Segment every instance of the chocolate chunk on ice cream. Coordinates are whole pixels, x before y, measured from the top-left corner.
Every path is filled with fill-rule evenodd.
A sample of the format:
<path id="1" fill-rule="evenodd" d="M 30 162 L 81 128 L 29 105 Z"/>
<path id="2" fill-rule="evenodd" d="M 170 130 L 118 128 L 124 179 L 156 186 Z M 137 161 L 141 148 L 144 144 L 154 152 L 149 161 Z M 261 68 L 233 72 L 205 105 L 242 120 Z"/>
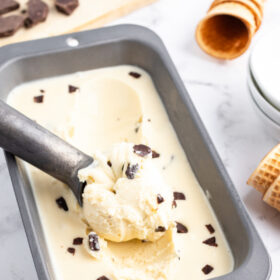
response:
<path id="1" fill-rule="evenodd" d="M 187 233 L 188 231 L 187 227 L 182 224 L 183 223 L 176 222 L 177 233 Z"/>
<path id="2" fill-rule="evenodd" d="M 69 93 L 73 93 L 77 91 L 79 88 L 75 86 L 71 85 L 68 86 L 68 91 Z"/>
<path id="3" fill-rule="evenodd" d="M 2 15 L 9 12 L 19 9 L 20 6 L 19 3 L 13 0 L 1 0 L 0 3 L 0 15 Z"/>
<path id="4" fill-rule="evenodd" d="M 81 245 L 83 242 L 83 238 L 82 237 L 78 237 L 74 239 L 73 240 L 73 245 Z"/>
<path id="5" fill-rule="evenodd" d="M 214 268 L 213 267 L 209 265 L 205 265 L 202 269 L 203 273 L 206 275 L 207 275 L 212 272 Z"/>
<path id="6" fill-rule="evenodd" d="M 205 226 L 208 230 L 210 234 L 216 233 L 215 232 L 215 230 L 211 224 L 209 224 L 205 225 Z"/>
<path id="7" fill-rule="evenodd" d="M 44 22 L 47 18 L 49 11 L 48 5 L 46 3 L 41 0 L 29 0 L 27 4 L 27 16 L 24 22 L 25 27 L 28 28 L 29 28 L 39 23 Z"/>
<path id="8" fill-rule="evenodd" d="M 71 254 L 74 255 L 75 253 L 75 248 L 70 247 L 66 250 Z"/>
<path id="9" fill-rule="evenodd" d="M 16 33 L 16 31 L 22 27 L 23 26 L 24 18 L 23 16 L 19 15 L 11 15 L 13 16 L 0 17 L 0 38 L 11 36 Z"/>
<path id="10" fill-rule="evenodd" d="M 174 197 L 174 200 L 185 200 L 186 198 L 184 193 L 180 192 L 175 192 L 173 193 Z"/>
<path id="11" fill-rule="evenodd" d="M 58 11 L 62 13 L 67 15 L 71 15 L 74 11 L 79 5 L 79 1 L 77 0 L 56 0 L 55 2 L 55 6 Z"/>
<path id="12" fill-rule="evenodd" d="M 61 198 L 56 199 L 56 202 L 59 208 L 60 208 L 67 212 L 69 210 L 68 207 L 68 206 L 64 198 L 63 197 L 59 197 Z"/>
<path id="13" fill-rule="evenodd" d="M 135 175 L 139 168 L 139 165 L 138 164 L 134 164 L 134 165 L 129 163 L 128 165 L 125 173 L 128 179 L 134 179 L 135 177 Z"/>
<path id="14" fill-rule="evenodd" d="M 44 99 L 44 96 L 42 95 L 38 95 L 40 96 L 35 96 L 33 99 L 34 102 L 37 103 L 43 103 Z"/>
<path id="15" fill-rule="evenodd" d="M 141 76 L 142 75 L 137 72 L 132 71 L 128 73 L 130 74 L 129 75 L 136 79 L 140 78 Z"/>
<path id="16" fill-rule="evenodd" d="M 212 237 L 202 242 L 204 243 L 204 244 L 215 247 L 218 247 L 218 244 L 216 242 L 216 238 L 214 237 Z"/>
<path id="17" fill-rule="evenodd" d="M 99 240 L 98 235 L 92 232 L 92 233 L 89 234 L 88 238 L 88 242 L 90 250 L 95 251 L 99 251 L 100 249 Z"/>
<path id="18" fill-rule="evenodd" d="M 133 147 L 134 153 L 135 153 L 140 156 L 143 157 L 147 156 L 148 155 L 152 152 L 151 148 L 145 145 L 141 144 L 137 145 L 134 145 Z"/>

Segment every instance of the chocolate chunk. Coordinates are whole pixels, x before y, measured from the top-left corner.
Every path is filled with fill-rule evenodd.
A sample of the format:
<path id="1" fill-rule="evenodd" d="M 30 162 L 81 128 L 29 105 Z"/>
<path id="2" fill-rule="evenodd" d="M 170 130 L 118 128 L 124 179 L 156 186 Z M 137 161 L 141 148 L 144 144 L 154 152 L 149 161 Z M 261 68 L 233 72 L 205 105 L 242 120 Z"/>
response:
<path id="1" fill-rule="evenodd" d="M 45 93 L 45 90 L 41 89 L 40 90 L 41 93 Z"/>
<path id="2" fill-rule="evenodd" d="M 141 74 L 140 74 L 136 72 L 129 72 L 129 75 L 137 79 L 141 77 Z"/>
<path id="3" fill-rule="evenodd" d="M 207 275 L 208 274 L 212 272 L 214 268 L 212 266 L 208 265 L 204 266 L 202 269 L 203 273 Z"/>
<path id="4" fill-rule="evenodd" d="M 138 164 L 132 165 L 128 164 L 127 168 L 125 173 L 128 179 L 134 179 L 135 177 L 135 175 L 139 168 L 139 165 Z"/>
<path id="5" fill-rule="evenodd" d="M 188 231 L 187 227 L 182 224 L 178 222 L 176 222 L 177 233 L 187 233 Z"/>
<path id="6" fill-rule="evenodd" d="M 94 233 L 90 233 L 88 236 L 88 243 L 90 250 L 95 251 L 99 251 L 100 249 L 99 241 L 98 236 L 98 235 Z"/>
<path id="7" fill-rule="evenodd" d="M 83 242 L 83 238 L 82 237 L 78 237 L 74 239 L 73 240 L 73 245 L 81 245 Z"/>
<path id="8" fill-rule="evenodd" d="M 96 279 L 97 280 L 111 280 L 105 276 L 102 276 Z"/>
<path id="9" fill-rule="evenodd" d="M 151 153 L 152 152 L 151 148 L 143 144 L 138 144 L 140 145 L 134 145 L 133 147 L 134 153 L 135 153 L 139 156 L 144 157 Z"/>
<path id="10" fill-rule="evenodd" d="M 35 103 L 43 103 L 44 99 L 44 96 L 42 95 L 38 95 L 40 96 L 35 96 L 33 99 Z"/>
<path id="11" fill-rule="evenodd" d="M 186 198 L 184 194 L 184 193 L 179 192 L 175 192 L 173 193 L 174 199 L 175 200 L 185 200 Z"/>
<path id="12" fill-rule="evenodd" d="M 67 250 L 68 252 L 74 255 L 75 253 L 75 248 L 69 247 Z"/>
<path id="13" fill-rule="evenodd" d="M 136 127 L 135 129 L 135 133 L 138 133 L 140 128 L 141 127 Z"/>
<path id="14" fill-rule="evenodd" d="M 163 226 L 158 226 L 155 230 L 155 232 L 165 232 L 166 230 L 167 229 Z"/>
<path id="15" fill-rule="evenodd" d="M 21 12 L 21 14 L 26 14 L 27 12 L 27 10 L 23 9 Z"/>
<path id="16" fill-rule="evenodd" d="M 71 15 L 75 9 L 79 6 L 79 1 L 77 0 L 56 0 L 55 2 L 55 6 L 58 11 L 62 13 L 67 15 Z"/>
<path id="17" fill-rule="evenodd" d="M 29 0 L 27 4 L 27 17 L 24 22 L 25 27 L 28 28 L 29 28 L 41 22 L 44 22 L 46 19 L 48 15 L 49 11 L 48 5 L 44 2 L 41 0 Z"/>
<path id="18" fill-rule="evenodd" d="M 22 27 L 24 22 L 24 17 L 20 15 L 11 15 L 13 16 L 0 17 L 0 38 L 11 36 L 16 33 L 16 31 Z"/>
<path id="19" fill-rule="evenodd" d="M 208 224 L 204 226 L 208 229 L 208 230 L 210 234 L 212 234 L 216 231 L 215 230 L 211 224 Z"/>
<path id="20" fill-rule="evenodd" d="M 68 87 L 68 91 L 69 93 L 73 93 L 77 91 L 79 88 L 72 85 L 69 85 Z"/>
<path id="21" fill-rule="evenodd" d="M 66 202 L 64 198 L 63 197 L 59 197 L 61 198 L 56 199 L 56 202 L 59 208 L 63 209 L 64 211 L 68 211 L 68 207 Z"/>
<path id="22" fill-rule="evenodd" d="M 152 158 L 159 158 L 160 156 L 160 154 L 153 150 L 152 153 Z"/>
<path id="23" fill-rule="evenodd" d="M 157 196 L 157 203 L 159 204 L 164 202 L 164 198 L 159 194 Z"/>
<path id="24" fill-rule="evenodd" d="M 175 200 L 173 200 L 172 204 L 172 208 L 176 208 L 177 206 L 177 204 Z"/>
<path id="25" fill-rule="evenodd" d="M 212 237 L 202 242 L 205 244 L 211 246 L 218 247 L 218 244 L 216 242 L 216 238 L 214 237 Z"/>
<path id="26" fill-rule="evenodd" d="M 0 15 L 2 15 L 9 12 L 16 10 L 20 7 L 19 3 L 13 0 L 1 0 L 0 3 Z"/>
<path id="27" fill-rule="evenodd" d="M 112 165 L 111 161 L 107 161 L 107 165 L 110 167 L 112 167 Z"/>

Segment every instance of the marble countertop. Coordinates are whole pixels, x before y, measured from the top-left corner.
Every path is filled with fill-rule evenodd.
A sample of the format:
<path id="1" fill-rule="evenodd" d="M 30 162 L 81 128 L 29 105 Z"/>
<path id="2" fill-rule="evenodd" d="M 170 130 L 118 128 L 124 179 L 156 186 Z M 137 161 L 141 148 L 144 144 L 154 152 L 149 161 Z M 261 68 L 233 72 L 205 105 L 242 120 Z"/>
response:
<path id="1" fill-rule="evenodd" d="M 271 256 L 273 268 L 271 280 L 278 280 L 280 276 L 280 244 L 278 239 L 280 235 L 280 213 L 263 203 L 259 194 L 246 184 L 246 180 L 261 159 L 277 142 L 270 137 L 257 117 L 251 106 L 246 82 L 248 58 L 250 50 L 243 56 L 233 61 L 218 61 L 208 56 L 201 51 L 195 42 L 194 35 L 196 24 L 205 14 L 212 0 L 198 0 L 194 1 L 176 0 L 161 0 L 154 4 L 112 23 L 132 23 L 146 26 L 158 33 L 166 45 L 202 119 L 247 209 Z M 0 209 L 0 280 L 36 280 L 37 278 L 34 266 L 22 224 L 18 208 L 2 152 L 0 152 L 0 180 L 1 184 Z M 280 24 L 280 0 L 270 0 L 266 3 L 264 20 L 261 28 L 255 37 L 253 43 L 264 33 Z"/>

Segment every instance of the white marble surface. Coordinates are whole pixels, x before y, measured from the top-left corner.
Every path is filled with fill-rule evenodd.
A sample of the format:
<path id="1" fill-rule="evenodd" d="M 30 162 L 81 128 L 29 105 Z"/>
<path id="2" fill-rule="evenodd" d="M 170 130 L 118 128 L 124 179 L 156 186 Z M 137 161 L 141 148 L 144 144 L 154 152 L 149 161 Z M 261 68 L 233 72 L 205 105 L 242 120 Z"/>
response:
<path id="1" fill-rule="evenodd" d="M 246 185 L 246 180 L 259 161 L 277 142 L 267 134 L 251 107 L 246 84 L 246 74 L 249 51 L 240 58 L 229 62 L 218 61 L 204 54 L 197 45 L 194 38 L 195 27 L 199 20 L 205 13 L 212 0 L 197 0 L 193 1 L 179 0 L 161 0 L 156 3 L 119 20 L 113 23 L 133 23 L 146 26 L 154 30 L 161 36 L 169 51 L 200 115 L 238 191 L 244 202 L 257 229 L 262 237 L 271 256 L 273 265 L 272 280 L 280 280 L 280 244 L 279 240 L 280 232 L 280 214 L 263 203 L 259 194 L 251 188 Z M 9 177 L 6 165 L 1 151 L 0 158 L 0 186 L 1 190 L 0 201 L 0 280 L 36 280 L 37 278 Z M 265 10 L 265 16 L 263 24 L 256 37 L 280 24 L 280 0 L 268 0 Z"/>

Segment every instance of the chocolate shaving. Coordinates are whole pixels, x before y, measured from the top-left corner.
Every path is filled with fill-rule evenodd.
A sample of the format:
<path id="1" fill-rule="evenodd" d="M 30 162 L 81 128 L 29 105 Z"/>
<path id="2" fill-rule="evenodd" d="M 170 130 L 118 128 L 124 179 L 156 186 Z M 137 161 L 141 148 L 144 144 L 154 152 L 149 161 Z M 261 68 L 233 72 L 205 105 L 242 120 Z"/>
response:
<path id="1" fill-rule="evenodd" d="M 128 179 L 134 179 L 135 177 L 135 175 L 139 168 L 139 165 L 138 164 L 132 165 L 128 164 L 127 168 L 125 173 Z"/>
<path id="2" fill-rule="evenodd" d="M 68 87 L 68 91 L 69 93 L 73 93 L 77 91 L 79 88 L 72 85 L 69 85 Z"/>
<path id="3" fill-rule="evenodd" d="M 11 15 L 13 16 L 0 17 L 0 38 L 11 36 L 17 32 L 23 25 L 24 21 L 24 17 L 20 15 Z"/>
<path id="4" fill-rule="evenodd" d="M 204 266 L 202 269 L 203 273 L 207 275 L 208 274 L 212 272 L 214 268 L 212 266 L 208 265 Z"/>
<path id="5" fill-rule="evenodd" d="M 105 276 L 102 276 L 96 279 L 97 280 L 111 280 Z"/>
<path id="6" fill-rule="evenodd" d="M 43 103 L 44 99 L 44 96 L 42 95 L 38 95 L 40 96 L 35 96 L 33 99 L 34 102 L 37 103 Z"/>
<path id="7" fill-rule="evenodd" d="M 160 156 L 160 154 L 153 150 L 152 153 L 152 158 L 159 158 Z"/>
<path id="8" fill-rule="evenodd" d="M 107 165 L 110 167 L 112 167 L 112 165 L 111 161 L 107 161 Z"/>
<path id="9" fill-rule="evenodd" d="M 98 235 L 94 233 L 90 233 L 88 236 L 88 244 L 91 251 L 98 251 L 100 250 L 99 239 L 98 240 Z"/>
<path id="10" fill-rule="evenodd" d="M 165 232 L 166 230 L 167 229 L 163 226 L 158 226 L 155 230 L 155 232 Z"/>
<path id="11" fill-rule="evenodd" d="M 184 194 L 185 193 L 179 192 L 175 192 L 173 193 L 174 199 L 175 200 L 186 200 L 186 198 Z"/>
<path id="12" fill-rule="evenodd" d="M 172 204 L 172 208 L 176 208 L 177 206 L 177 204 L 175 200 L 173 200 Z"/>
<path id="13" fill-rule="evenodd" d="M 183 223 L 176 222 L 177 233 L 187 233 L 188 231 L 187 227 L 182 224 Z"/>
<path id="14" fill-rule="evenodd" d="M 24 22 L 24 24 L 26 28 L 30 28 L 37 24 L 45 21 L 48 15 L 49 11 L 48 5 L 46 3 L 41 0 L 29 0 L 27 4 L 27 17 Z"/>
<path id="15" fill-rule="evenodd" d="M 208 229 L 208 230 L 210 234 L 212 234 L 216 231 L 215 230 L 211 224 L 208 224 L 204 226 Z"/>
<path id="16" fill-rule="evenodd" d="M 144 157 L 151 153 L 152 152 L 151 148 L 143 144 L 138 144 L 140 145 L 134 145 L 133 147 L 134 153 L 135 153 L 139 156 Z"/>
<path id="17" fill-rule="evenodd" d="M 214 237 L 212 237 L 202 242 L 205 244 L 211 246 L 218 247 L 218 244 L 216 242 L 216 238 Z"/>
<path id="18" fill-rule="evenodd" d="M 69 247 L 67 250 L 68 252 L 74 255 L 75 253 L 75 248 Z"/>
<path id="19" fill-rule="evenodd" d="M 159 194 L 157 196 L 157 203 L 160 204 L 164 202 L 164 198 Z"/>
<path id="20" fill-rule="evenodd" d="M 79 1 L 77 0 L 56 0 L 55 2 L 55 6 L 58 11 L 62 13 L 67 15 L 71 15 L 75 9 L 79 6 Z"/>
<path id="21" fill-rule="evenodd" d="M 61 198 L 56 199 L 56 202 L 59 208 L 65 210 L 63 211 L 68 211 L 68 207 L 66 202 L 64 198 L 63 197 L 59 197 Z"/>
<path id="22" fill-rule="evenodd" d="M 74 239 L 73 240 L 73 245 L 81 245 L 83 242 L 83 238 L 82 237 L 78 237 Z"/>
<path id="23" fill-rule="evenodd" d="M 137 79 L 141 77 L 141 74 L 140 74 L 136 72 L 129 72 L 129 75 Z"/>
<path id="24" fill-rule="evenodd" d="M 12 11 L 16 10 L 20 7 L 19 3 L 13 0 L 1 0 L 0 3 L 0 15 L 2 15 L 6 13 L 8 13 Z"/>

